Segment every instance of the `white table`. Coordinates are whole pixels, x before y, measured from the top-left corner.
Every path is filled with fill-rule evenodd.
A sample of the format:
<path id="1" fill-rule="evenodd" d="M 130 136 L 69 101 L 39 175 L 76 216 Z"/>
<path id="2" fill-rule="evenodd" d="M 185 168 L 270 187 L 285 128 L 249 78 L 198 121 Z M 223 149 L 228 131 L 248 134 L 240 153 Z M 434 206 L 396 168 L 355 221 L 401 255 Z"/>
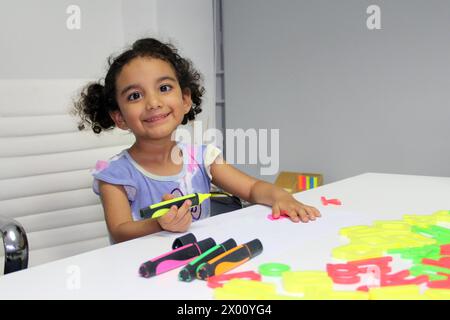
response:
<path id="1" fill-rule="evenodd" d="M 321 210 L 323 217 L 315 222 L 295 224 L 286 219 L 271 221 L 265 217 L 271 212 L 270 208 L 258 205 L 196 222 L 191 227 L 190 232 L 194 233 L 198 240 L 212 236 L 218 244 L 231 237 L 239 244 L 259 237 L 265 250 L 258 256 L 231 272 L 252 270 L 256 271 L 260 264 L 268 262 L 280 262 L 289 264 L 293 270 L 325 270 L 326 263 L 332 261 L 331 254 L 332 249 L 343 244 L 338 232 L 340 228 L 355 225 L 369 225 L 376 220 L 390 220 L 401 219 L 403 214 L 430 214 L 436 211 L 450 209 L 450 178 L 367 173 L 297 194 L 296 198 Z M 213 299 L 212 290 L 207 287 L 205 282 L 197 280 L 191 283 L 184 283 L 177 280 L 178 269 L 147 279 L 138 276 L 138 269 L 141 263 L 170 250 L 173 240 L 181 234 L 161 233 L 156 234 L 35 267 L 0 277 L 0 299 L 176 299 L 194 300 L 199 299 Z M 321 196 L 341 199 L 343 206 L 323 206 L 320 201 Z"/>

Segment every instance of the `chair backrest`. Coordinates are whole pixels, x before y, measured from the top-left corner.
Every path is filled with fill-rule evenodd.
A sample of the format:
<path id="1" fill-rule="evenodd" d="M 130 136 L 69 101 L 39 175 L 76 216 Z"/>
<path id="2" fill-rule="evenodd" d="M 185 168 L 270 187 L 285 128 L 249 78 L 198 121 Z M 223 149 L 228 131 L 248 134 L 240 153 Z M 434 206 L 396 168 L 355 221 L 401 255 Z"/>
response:
<path id="1" fill-rule="evenodd" d="M 70 114 L 73 100 L 90 80 L 78 79 L 26 79 L 8 80 L 2 79 L 0 83 L 0 216 L 12 218 L 20 222 L 27 233 L 30 253 L 29 266 L 33 266 L 109 245 L 108 234 L 99 198 L 91 190 L 92 180 L 90 172 L 97 160 L 106 160 L 133 143 L 134 137 L 127 132 L 115 130 L 97 136 L 91 132 L 80 132 L 77 128 L 77 119 Z"/>

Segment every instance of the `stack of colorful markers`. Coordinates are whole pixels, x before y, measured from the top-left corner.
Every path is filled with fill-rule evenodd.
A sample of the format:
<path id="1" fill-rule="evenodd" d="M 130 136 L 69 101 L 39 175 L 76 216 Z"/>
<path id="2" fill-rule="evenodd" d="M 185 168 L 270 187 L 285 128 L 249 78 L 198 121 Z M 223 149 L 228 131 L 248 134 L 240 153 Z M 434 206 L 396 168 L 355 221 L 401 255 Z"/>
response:
<path id="1" fill-rule="evenodd" d="M 259 239 L 255 239 L 244 244 L 237 245 L 234 239 L 231 238 L 221 244 L 217 244 L 211 237 L 197 242 L 196 238 L 193 234 L 189 233 L 175 240 L 172 247 L 173 250 L 148 261 L 142 264 L 139 269 L 139 274 L 143 277 L 148 278 L 171 270 L 179 267 L 184 266 L 179 273 L 178 277 L 180 281 L 190 282 L 196 279 L 205 280 L 212 276 L 219 275 L 235 268 L 261 253 L 263 249 L 262 244 Z"/>
<path id="2" fill-rule="evenodd" d="M 319 180 L 318 176 L 311 176 L 303 175 L 299 175 L 298 178 L 298 191 L 301 191 L 310 189 L 315 188 L 319 186 Z"/>

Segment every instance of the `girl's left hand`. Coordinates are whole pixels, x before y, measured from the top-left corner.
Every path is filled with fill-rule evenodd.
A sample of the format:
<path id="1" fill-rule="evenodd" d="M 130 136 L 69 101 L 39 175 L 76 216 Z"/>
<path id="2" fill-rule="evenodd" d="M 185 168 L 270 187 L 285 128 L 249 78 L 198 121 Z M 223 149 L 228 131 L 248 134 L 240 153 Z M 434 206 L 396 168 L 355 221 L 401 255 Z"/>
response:
<path id="1" fill-rule="evenodd" d="M 272 215 L 274 219 L 278 219 L 282 213 L 287 216 L 294 222 L 299 222 L 301 221 L 305 223 L 316 220 L 316 218 L 321 217 L 320 212 L 315 208 L 311 206 L 306 205 L 298 201 L 290 194 L 286 194 L 276 200 L 272 207 Z"/>

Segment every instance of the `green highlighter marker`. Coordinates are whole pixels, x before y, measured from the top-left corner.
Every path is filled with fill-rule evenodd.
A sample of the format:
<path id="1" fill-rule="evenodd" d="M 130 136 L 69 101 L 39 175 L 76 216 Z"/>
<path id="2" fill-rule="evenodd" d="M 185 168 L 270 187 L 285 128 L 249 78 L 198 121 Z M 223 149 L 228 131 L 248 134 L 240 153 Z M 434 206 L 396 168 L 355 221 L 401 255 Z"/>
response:
<path id="1" fill-rule="evenodd" d="M 193 281 L 196 277 L 196 274 L 199 266 L 206 262 L 231 249 L 237 246 L 237 244 L 234 239 L 231 238 L 221 244 L 215 246 L 211 248 L 193 260 L 182 269 L 179 273 L 178 278 L 180 281 L 189 282 Z"/>
<path id="2" fill-rule="evenodd" d="M 141 218 L 158 218 L 169 212 L 171 207 L 175 204 L 179 209 L 186 200 L 190 200 L 193 204 L 190 206 L 195 206 L 201 204 L 205 200 L 216 195 L 213 193 L 209 193 L 205 194 L 199 193 L 195 193 L 179 197 L 161 202 L 142 209 L 140 210 L 140 214 Z M 220 193 L 221 197 L 227 194 Z"/>

